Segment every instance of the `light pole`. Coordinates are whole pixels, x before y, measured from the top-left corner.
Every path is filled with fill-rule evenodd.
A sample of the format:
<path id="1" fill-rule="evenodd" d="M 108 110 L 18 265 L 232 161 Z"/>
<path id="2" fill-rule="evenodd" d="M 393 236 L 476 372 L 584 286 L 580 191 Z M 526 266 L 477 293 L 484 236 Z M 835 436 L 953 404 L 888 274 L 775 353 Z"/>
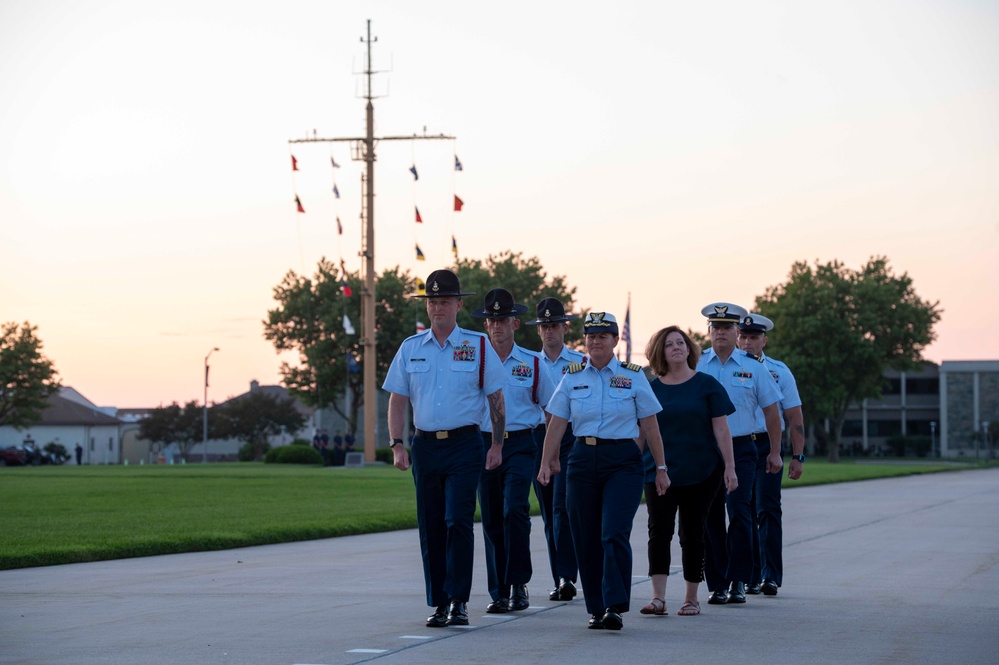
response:
<path id="1" fill-rule="evenodd" d="M 936 447 L 936 428 L 937 424 L 935 420 L 930 422 L 931 436 L 931 458 L 937 458 Z"/>
<path id="2" fill-rule="evenodd" d="M 207 463 L 208 420 L 208 416 L 207 395 L 209 371 L 208 359 L 213 352 L 219 351 L 219 347 L 215 347 L 205 356 L 204 363 L 205 372 L 204 377 L 204 391 L 203 414 L 203 463 Z"/>

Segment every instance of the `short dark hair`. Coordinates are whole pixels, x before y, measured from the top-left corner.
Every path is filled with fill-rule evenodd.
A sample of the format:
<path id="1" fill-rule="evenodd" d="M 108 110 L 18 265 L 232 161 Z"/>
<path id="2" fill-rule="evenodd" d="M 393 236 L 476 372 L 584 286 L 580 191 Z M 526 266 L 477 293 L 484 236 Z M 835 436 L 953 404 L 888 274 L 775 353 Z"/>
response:
<path id="1" fill-rule="evenodd" d="M 702 351 L 679 326 L 672 325 L 660 330 L 652 336 L 646 348 L 646 357 L 653 374 L 660 377 L 668 374 L 668 367 L 664 346 L 665 342 L 668 335 L 675 332 L 680 334 L 688 349 L 687 364 L 690 368 L 695 370 Z"/>

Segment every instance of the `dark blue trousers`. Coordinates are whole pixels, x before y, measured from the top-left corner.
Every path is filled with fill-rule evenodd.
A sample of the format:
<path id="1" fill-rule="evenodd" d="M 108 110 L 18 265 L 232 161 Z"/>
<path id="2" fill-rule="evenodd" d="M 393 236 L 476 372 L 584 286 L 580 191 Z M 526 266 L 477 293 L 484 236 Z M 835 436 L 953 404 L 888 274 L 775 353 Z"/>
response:
<path id="1" fill-rule="evenodd" d="M 782 583 L 782 526 L 781 485 L 784 473 L 772 474 L 766 472 L 766 457 L 769 453 L 770 445 L 768 435 L 758 436 L 756 441 L 758 456 L 757 462 L 753 504 L 756 518 L 753 525 L 754 565 L 751 583 L 759 583 L 763 580 L 773 580 L 780 587 Z"/>
<path id="2" fill-rule="evenodd" d="M 482 471 L 478 489 L 489 593 L 492 599 L 510 598 L 510 586 L 524 584 L 530 581 L 532 574 L 530 539 L 530 497 L 536 448 L 532 431 L 528 430 L 504 440 L 502 464 L 495 469 Z M 491 446 L 492 438 L 490 434 L 483 434 L 485 452 Z"/>
<path id="3" fill-rule="evenodd" d="M 545 425 L 541 425 L 534 430 L 537 448 L 535 464 L 534 488 L 541 510 L 551 571 L 555 587 L 559 585 L 560 578 L 564 578 L 576 583 L 578 570 L 566 505 L 566 472 L 570 452 L 576 439 L 569 422 L 560 444 L 560 473 L 551 479 L 547 487 L 536 480 L 540 467 L 543 451 L 543 444 L 546 431 Z"/>
<path id="4" fill-rule="evenodd" d="M 474 433 L 442 440 L 414 436 L 411 448 L 412 467 L 415 485 L 418 523 L 428 606 L 436 607 L 453 600 L 468 602 L 472 580 L 474 545 L 473 525 L 478 481 L 484 465 L 482 435 L 477 430 Z"/>
<path id="5" fill-rule="evenodd" d="M 613 444 L 590 446 L 578 439 L 570 451 L 567 470 L 567 506 L 586 608 L 590 614 L 603 614 L 606 608 L 621 613 L 630 610 L 633 558 L 630 539 L 633 523 L 642 496 L 645 472 L 641 453 L 632 439 Z"/>
<path id="6" fill-rule="evenodd" d="M 752 534 L 752 526 L 755 514 L 751 504 L 755 479 L 757 452 L 755 443 L 749 437 L 738 437 L 733 442 L 735 469 L 738 481 L 738 487 L 735 492 L 726 494 L 723 482 L 708 512 L 705 527 L 705 580 L 710 591 L 725 590 L 730 582 L 750 582 L 754 560 Z M 726 508 L 729 522 L 727 531 L 725 525 Z"/>

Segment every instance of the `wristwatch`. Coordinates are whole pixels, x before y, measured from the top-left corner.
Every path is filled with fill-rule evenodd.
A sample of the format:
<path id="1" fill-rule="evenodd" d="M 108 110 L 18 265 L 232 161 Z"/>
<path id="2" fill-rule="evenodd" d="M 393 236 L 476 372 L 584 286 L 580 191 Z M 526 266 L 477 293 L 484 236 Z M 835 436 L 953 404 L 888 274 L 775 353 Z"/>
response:
<path id="1" fill-rule="evenodd" d="M 797 455 L 792 455 L 792 460 L 796 460 L 802 463 L 804 463 L 806 458 L 804 454 L 801 454 Z"/>
<path id="2" fill-rule="evenodd" d="M 390 444 L 390 448 L 394 448 L 395 445 L 403 444 L 404 443 L 403 439 L 399 438 L 393 438 Z"/>
<path id="3" fill-rule="evenodd" d="M 667 471 L 667 466 L 665 465 L 657 465 L 656 468 L 658 470 Z"/>

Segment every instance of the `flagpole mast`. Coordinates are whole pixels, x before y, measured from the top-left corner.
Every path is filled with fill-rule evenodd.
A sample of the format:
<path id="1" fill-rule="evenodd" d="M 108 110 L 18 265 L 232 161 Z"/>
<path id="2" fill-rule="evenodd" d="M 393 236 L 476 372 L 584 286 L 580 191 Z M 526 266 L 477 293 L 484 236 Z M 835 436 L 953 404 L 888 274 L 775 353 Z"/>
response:
<path id="1" fill-rule="evenodd" d="M 362 250 L 364 284 L 361 292 L 362 312 L 362 337 L 360 341 L 363 350 L 364 380 L 363 396 L 364 452 L 366 462 L 374 462 L 377 439 L 377 363 L 375 270 L 374 181 L 375 141 L 453 140 L 457 137 L 440 134 L 432 137 L 424 131 L 423 135 L 375 137 L 372 83 L 372 76 L 378 72 L 372 68 L 372 43 L 377 42 L 377 37 L 371 38 L 370 18 L 367 22 L 367 37 L 360 38 L 367 48 L 367 62 L 363 73 L 366 78 L 366 130 L 364 138 L 319 138 L 291 139 L 288 143 L 350 142 L 354 147 L 352 159 L 356 161 L 364 161 L 366 167 L 364 192 Z"/>

